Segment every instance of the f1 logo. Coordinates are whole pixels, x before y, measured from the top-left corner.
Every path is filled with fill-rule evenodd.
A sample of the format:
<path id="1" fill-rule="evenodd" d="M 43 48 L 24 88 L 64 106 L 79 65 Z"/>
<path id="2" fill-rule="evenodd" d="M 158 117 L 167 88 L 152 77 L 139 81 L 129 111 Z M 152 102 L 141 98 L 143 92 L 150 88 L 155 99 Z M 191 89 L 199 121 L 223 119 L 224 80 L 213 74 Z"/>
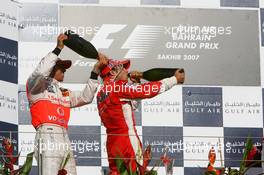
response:
<path id="1" fill-rule="evenodd" d="M 152 47 L 155 42 L 156 41 L 157 41 L 163 31 L 163 26 L 145 25 L 135 25 L 137 26 L 133 27 L 132 32 L 128 35 L 130 36 L 120 36 L 123 37 L 127 37 L 124 43 L 121 43 L 118 49 L 126 49 L 127 51 L 126 55 L 122 58 L 144 58 L 145 54 L 147 54 Z M 109 35 L 113 33 L 116 33 L 122 31 L 125 27 L 129 26 L 125 24 L 103 24 L 100 29 L 95 35 L 91 42 L 97 49 L 109 49 L 112 44 L 114 40 L 115 39 L 108 39 Z"/>
<path id="2" fill-rule="evenodd" d="M 119 24 L 103 24 L 100 29 L 96 34 L 92 40 L 91 41 L 96 48 L 108 49 L 111 45 L 114 40 L 115 39 L 108 39 L 108 37 L 110 34 L 118 32 L 124 29 L 127 25 Z"/>

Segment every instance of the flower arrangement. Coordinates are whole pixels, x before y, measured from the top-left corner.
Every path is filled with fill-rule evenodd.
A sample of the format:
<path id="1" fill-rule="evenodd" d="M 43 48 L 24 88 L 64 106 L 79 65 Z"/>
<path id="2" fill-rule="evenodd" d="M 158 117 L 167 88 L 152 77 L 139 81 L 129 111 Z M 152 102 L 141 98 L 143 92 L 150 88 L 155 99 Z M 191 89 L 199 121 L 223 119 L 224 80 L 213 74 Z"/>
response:
<path id="1" fill-rule="evenodd" d="M 20 168 L 16 169 L 14 169 L 14 165 L 17 163 L 19 156 L 14 156 L 14 149 L 13 144 L 12 144 L 10 139 L 4 138 L 2 142 L 2 146 L 0 149 L 0 174 L 3 175 L 28 175 L 30 172 L 32 167 L 33 157 L 33 152 L 28 154 L 25 163 Z"/>
<path id="2" fill-rule="evenodd" d="M 2 146 L 0 149 L 0 174 L 3 175 L 29 175 L 30 172 L 32 167 L 34 152 L 32 152 L 28 154 L 27 155 L 25 163 L 20 168 L 16 169 L 14 169 L 14 165 L 18 162 L 19 154 L 18 156 L 14 156 L 14 148 L 10 140 L 10 139 L 5 138 L 2 142 Z M 58 175 L 67 175 L 67 171 L 64 169 L 70 157 L 70 153 L 68 153 L 66 157 L 63 161 L 61 165 L 61 169 L 58 171 Z"/>
<path id="3" fill-rule="evenodd" d="M 116 164 L 119 171 L 121 175 L 158 175 L 157 170 L 155 170 L 156 166 L 158 166 L 158 167 L 163 163 L 165 167 L 166 173 L 166 175 L 172 175 L 173 171 L 173 166 L 174 160 L 168 157 L 167 155 L 167 151 L 168 149 L 166 148 L 163 156 L 160 157 L 160 160 L 157 161 L 153 167 L 149 170 L 147 168 L 150 162 L 152 157 L 151 152 L 151 147 L 149 144 L 145 150 L 143 154 L 143 165 L 137 164 L 137 168 L 136 172 L 132 172 L 130 167 L 128 167 L 122 159 L 118 157 L 116 160 Z"/>
<path id="4" fill-rule="evenodd" d="M 247 139 L 245 150 L 243 154 L 243 158 L 240 164 L 240 168 L 238 169 L 233 169 L 230 167 L 219 169 L 214 168 L 214 164 L 216 157 L 215 152 L 213 148 L 209 151 L 209 156 L 208 154 L 209 159 L 209 163 L 206 172 L 203 174 L 208 175 L 245 175 L 249 169 L 261 163 L 261 150 L 255 146 L 254 146 L 251 138 L 249 136 Z"/>
<path id="5" fill-rule="evenodd" d="M 243 154 L 243 158 L 240 164 L 240 169 L 233 169 L 230 167 L 222 168 L 218 169 L 214 167 L 216 156 L 215 149 L 212 147 L 209 152 L 208 157 L 209 162 L 206 170 L 204 175 L 245 175 L 248 170 L 253 167 L 261 165 L 261 148 L 263 147 L 258 147 L 254 146 L 251 138 L 248 138 L 246 144 L 245 150 Z M 157 170 L 155 170 L 155 167 L 159 167 L 163 162 L 166 171 L 166 175 L 173 175 L 173 169 L 174 159 L 168 158 L 167 153 L 168 149 L 166 147 L 164 154 L 160 158 L 155 164 L 149 171 L 147 168 L 152 158 L 151 149 L 150 144 L 145 150 L 143 154 L 143 165 L 137 164 L 137 170 L 134 172 L 132 172 L 130 166 L 129 168 L 123 159 L 119 158 L 116 159 L 116 164 L 119 171 L 121 175 L 158 175 Z M 14 157 L 14 147 L 10 140 L 6 138 L 2 140 L 2 147 L 0 147 L 0 175 L 29 175 L 32 165 L 34 152 L 32 152 L 27 155 L 25 163 L 20 168 L 16 169 L 14 165 L 17 163 L 20 154 Z M 56 175 L 67 175 L 67 171 L 65 169 L 66 164 L 70 158 L 70 154 L 69 152 L 63 160 L 61 164 L 60 169 Z"/>

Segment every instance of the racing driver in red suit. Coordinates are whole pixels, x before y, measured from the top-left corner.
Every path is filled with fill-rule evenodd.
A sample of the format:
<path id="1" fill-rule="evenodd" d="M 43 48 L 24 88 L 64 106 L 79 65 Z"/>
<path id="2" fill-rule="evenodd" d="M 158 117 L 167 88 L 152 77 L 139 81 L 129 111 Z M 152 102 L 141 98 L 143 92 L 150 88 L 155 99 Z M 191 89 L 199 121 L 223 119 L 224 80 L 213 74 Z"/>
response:
<path id="1" fill-rule="evenodd" d="M 151 98 L 170 89 L 177 84 L 181 84 L 184 82 L 185 76 L 183 69 L 180 69 L 176 71 L 174 76 L 161 80 L 162 81 L 149 82 L 142 84 L 128 84 L 128 70 L 130 66 L 130 60 L 117 61 L 110 59 L 107 66 L 101 71 L 100 76 L 104 82 L 104 86 L 98 91 L 97 98 L 98 111 L 101 119 L 106 129 L 107 137 L 106 146 L 110 171 L 109 175 L 120 175 L 115 162 L 115 159 L 119 157 L 124 161 L 127 167 L 132 169 L 134 173 L 137 168 L 137 163 L 143 165 L 142 144 L 139 138 L 135 127 L 134 106 L 134 100 L 140 99 Z"/>

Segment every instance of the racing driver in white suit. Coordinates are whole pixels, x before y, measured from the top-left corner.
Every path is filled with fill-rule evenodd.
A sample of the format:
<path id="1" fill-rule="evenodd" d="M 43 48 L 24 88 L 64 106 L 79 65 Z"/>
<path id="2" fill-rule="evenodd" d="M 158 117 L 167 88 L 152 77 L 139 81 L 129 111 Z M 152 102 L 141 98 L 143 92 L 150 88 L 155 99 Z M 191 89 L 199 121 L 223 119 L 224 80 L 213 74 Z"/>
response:
<path id="1" fill-rule="evenodd" d="M 62 60 L 58 58 L 58 56 L 63 48 L 64 47 L 63 40 L 67 39 L 67 35 L 60 34 L 57 39 L 57 47 L 50 53 L 42 59 L 34 71 L 30 76 L 27 81 L 26 87 L 28 100 L 29 100 L 32 124 L 36 130 L 35 145 L 35 156 L 42 166 L 42 175 L 57 175 L 61 167 L 60 166 L 64 158 L 69 154 L 70 158 L 66 165 L 65 169 L 69 175 L 76 175 L 76 165 L 71 147 L 71 144 L 67 133 L 68 123 L 70 115 L 70 108 L 79 107 L 91 103 L 97 90 L 99 84 L 97 78 L 101 68 L 108 63 L 105 57 L 98 57 L 99 61 L 96 63 L 85 87 L 82 91 L 71 91 L 67 89 L 61 88 L 59 84 L 63 81 L 65 71 L 71 67 L 71 60 Z M 41 157 L 38 156 L 39 152 L 37 151 L 41 151 Z M 39 145 L 37 144 L 40 143 L 40 150 L 37 149 Z"/>

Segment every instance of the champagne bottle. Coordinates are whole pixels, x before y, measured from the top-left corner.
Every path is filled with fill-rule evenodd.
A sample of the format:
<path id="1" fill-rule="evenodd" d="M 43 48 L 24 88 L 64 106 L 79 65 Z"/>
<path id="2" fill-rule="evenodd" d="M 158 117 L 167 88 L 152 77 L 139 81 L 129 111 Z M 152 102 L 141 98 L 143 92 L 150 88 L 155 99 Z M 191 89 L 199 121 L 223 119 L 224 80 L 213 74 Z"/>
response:
<path id="1" fill-rule="evenodd" d="M 133 77 L 136 78 L 142 78 L 148 81 L 159 81 L 165 78 L 167 78 L 173 76 L 174 76 L 175 72 L 180 68 L 154 68 L 143 72 L 140 74 L 138 75 L 141 77 Z M 181 69 L 182 74 L 184 71 L 184 69 Z M 129 75 L 130 77 L 130 74 Z"/>
<path id="2" fill-rule="evenodd" d="M 64 33 L 64 34 L 68 36 L 68 39 L 67 39 L 63 41 L 65 45 L 80 55 L 84 57 L 89 58 L 97 59 L 98 57 L 98 53 L 95 47 L 88 41 L 81 37 L 77 34 L 70 30 L 69 30 Z"/>

